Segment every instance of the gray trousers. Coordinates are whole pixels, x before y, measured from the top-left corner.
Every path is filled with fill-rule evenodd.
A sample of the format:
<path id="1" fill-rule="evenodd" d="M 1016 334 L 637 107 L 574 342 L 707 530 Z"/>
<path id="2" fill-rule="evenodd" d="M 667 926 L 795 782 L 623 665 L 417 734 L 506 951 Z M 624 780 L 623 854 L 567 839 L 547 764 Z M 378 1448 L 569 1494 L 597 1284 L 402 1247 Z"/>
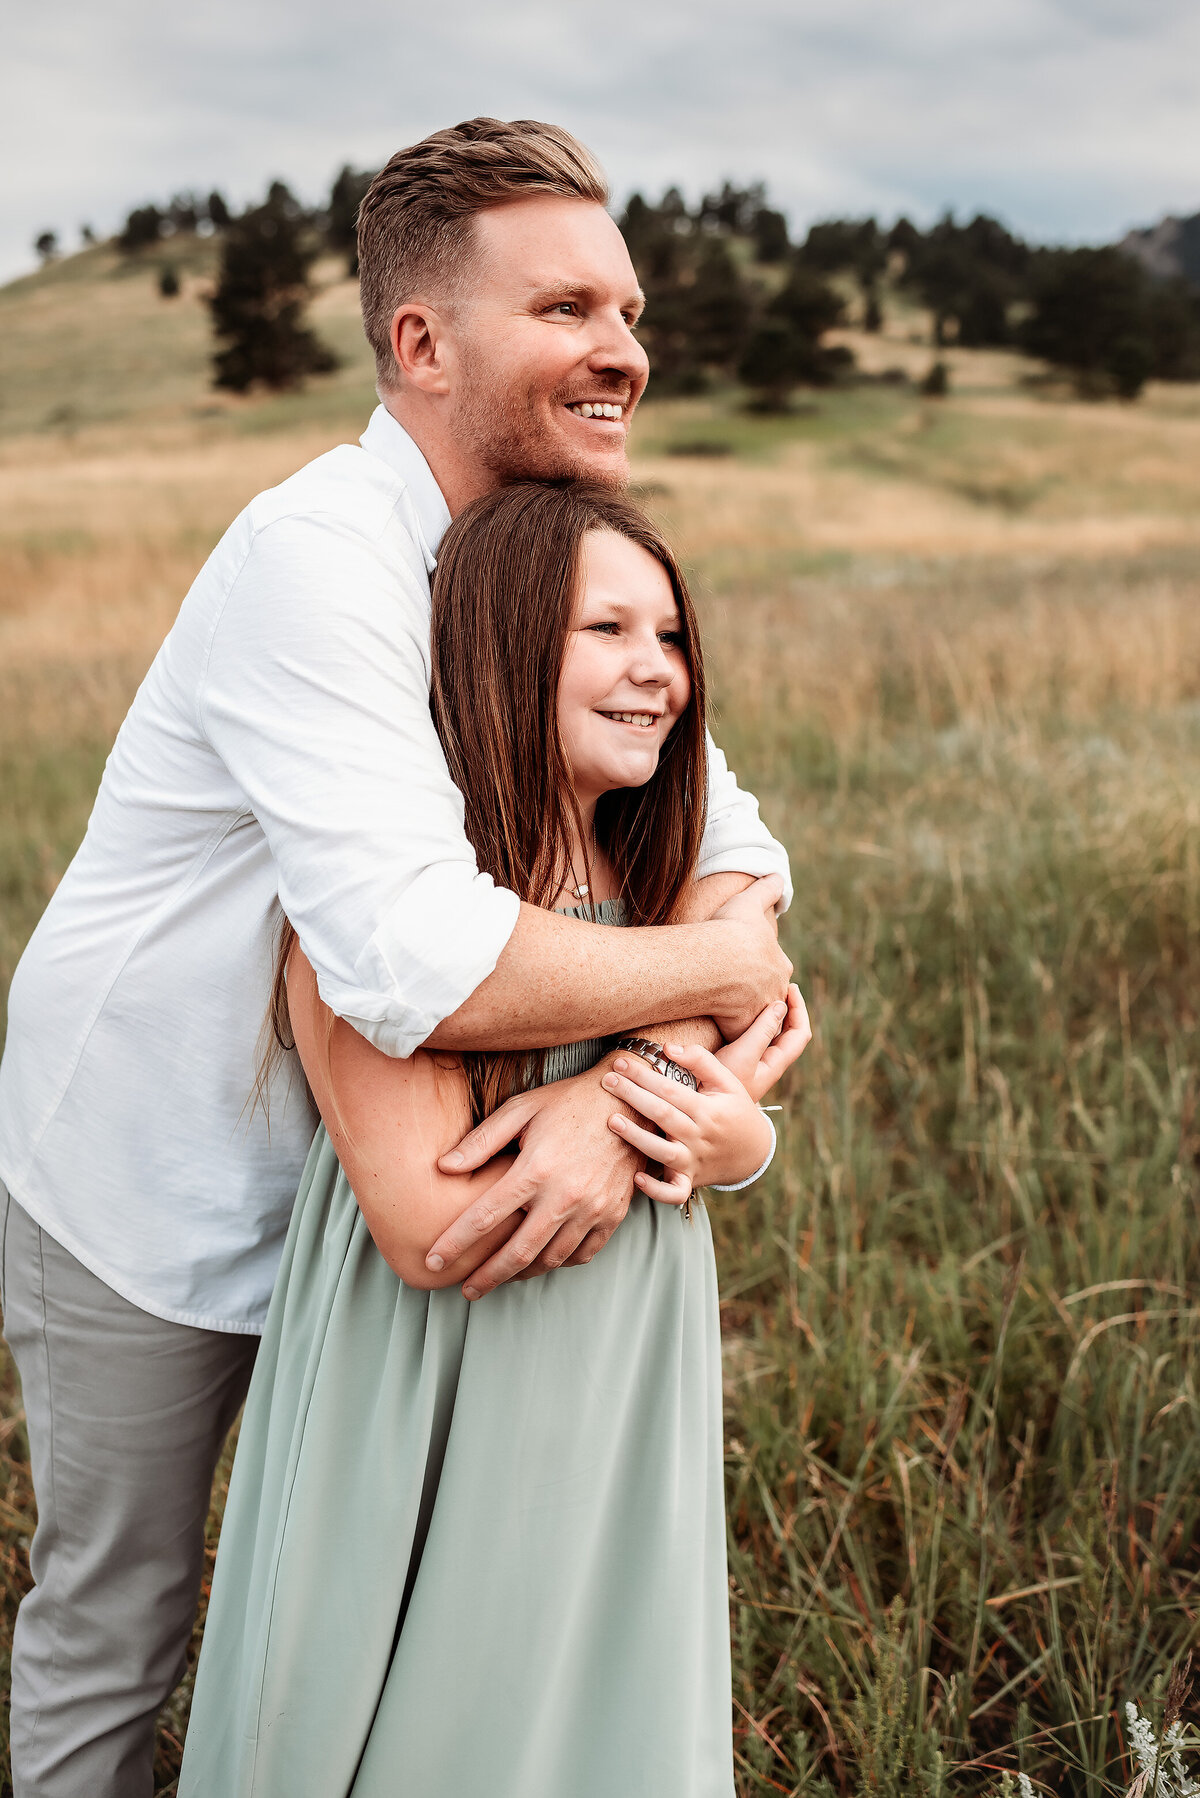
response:
<path id="1" fill-rule="evenodd" d="M 13 1655 L 11 1728 L 14 1798 L 151 1798 L 156 1714 L 183 1673 L 203 1565 L 204 1531 L 215 1465 L 248 1386 L 258 1338 L 200 1330 L 160 1320 L 123 1299 L 41 1230 L 0 1185 L 0 1284 L 6 1337 L 21 1379 L 39 1518 L 29 1557 L 35 1585 L 18 1610 Z"/>

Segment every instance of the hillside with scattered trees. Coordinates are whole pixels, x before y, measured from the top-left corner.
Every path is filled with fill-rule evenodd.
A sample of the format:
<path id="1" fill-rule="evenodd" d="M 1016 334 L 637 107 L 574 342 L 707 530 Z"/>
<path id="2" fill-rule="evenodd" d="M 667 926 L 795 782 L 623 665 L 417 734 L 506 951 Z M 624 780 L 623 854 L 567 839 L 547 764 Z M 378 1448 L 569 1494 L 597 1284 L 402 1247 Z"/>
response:
<path id="1" fill-rule="evenodd" d="M 961 223 L 948 213 L 924 231 L 903 217 L 885 228 L 873 218 L 820 220 L 794 242 L 786 215 L 770 205 L 764 185 L 726 185 L 690 206 L 676 186 L 654 201 L 634 192 L 619 218 L 647 296 L 643 333 L 659 394 L 695 394 L 715 384 L 741 383 L 753 409 L 785 411 L 795 390 L 856 379 L 853 353 L 837 336 L 839 326 L 877 333 L 889 302 L 913 304 L 928 313 L 931 348 L 1008 348 L 1038 360 L 1083 397 L 1134 399 L 1148 380 L 1200 380 L 1200 218 L 1168 219 L 1113 246 L 1066 248 L 1031 245 L 985 214 Z M 336 353 L 305 323 L 312 265 L 322 253 L 339 257 L 350 277 L 357 272 L 354 220 L 372 174 L 344 166 L 323 205 L 307 209 L 282 182 L 273 182 L 264 201 L 234 214 L 220 193 L 182 193 L 132 208 L 114 244 L 129 261 L 155 256 L 160 294 L 168 301 L 180 291 L 170 253 L 206 236 L 217 240 L 218 266 L 209 302 L 215 336 L 213 385 L 243 392 L 257 385 L 281 390 L 337 366 Z M 60 257 L 59 236 L 48 229 L 34 243 L 44 265 Z M 946 365 L 935 360 L 925 380 L 929 394 L 945 391 Z"/>

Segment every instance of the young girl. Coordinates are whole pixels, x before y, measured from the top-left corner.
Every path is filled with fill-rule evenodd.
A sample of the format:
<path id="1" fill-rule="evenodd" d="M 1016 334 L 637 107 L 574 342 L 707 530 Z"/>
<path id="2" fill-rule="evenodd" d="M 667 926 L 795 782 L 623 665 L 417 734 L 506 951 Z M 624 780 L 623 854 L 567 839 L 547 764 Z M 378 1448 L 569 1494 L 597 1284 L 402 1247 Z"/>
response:
<path id="1" fill-rule="evenodd" d="M 798 991 L 720 1055 L 670 1047 L 664 1078 L 660 1047 L 629 1047 L 606 1082 L 643 1120 L 614 1111 L 613 1126 L 651 1159 L 625 1221 L 594 1260 L 502 1286 L 474 1305 L 459 1289 L 521 1222 L 519 1212 L 437 1272 L 427 1264 L 443 1230 L 505 1171 L 505 1156 L 470 1175 L 443 1174 L 437 1162 L 469 1126 L 523 1087 L 585 1070 L 607 1052 L 600 1040 L 545 1051 L 389 1059 L 323 1007 L 299 944 L 284 940 L 278 993 L 323 1121 L 308 1161 L 245 1414 L 221 1542 L 179 1793 L 195 1798 L 733 1798 L 717 1290 L 710 1231 L 703 1205 L 683 1206 L 698 1184 L 745 1183 L 769 1157 L 773 1133 L 756 1101 L 808 1042 Z M 661 536 L 628 501 L 608 490 L 521 485 L 484 498 L 456 519 L 441 547 L 432 612 L 433 712 L 482 868 L 530 902 L 621 925 L 667 923 L 680 911 L 694 875 L 706 793 L 702 665 L 695 615 L 682 575 Z"/>

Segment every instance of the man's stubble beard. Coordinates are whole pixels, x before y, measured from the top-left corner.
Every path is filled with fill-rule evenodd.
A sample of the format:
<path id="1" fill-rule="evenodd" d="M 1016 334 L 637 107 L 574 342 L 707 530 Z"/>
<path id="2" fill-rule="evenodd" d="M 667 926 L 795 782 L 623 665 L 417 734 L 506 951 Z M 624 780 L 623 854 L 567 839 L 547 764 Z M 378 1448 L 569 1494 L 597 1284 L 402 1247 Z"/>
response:
<path id="1" fill-rule="evenodd" d="M 599 464 L 548 436 L 535 401 L 514 396 L 508 387 L 490 387 L 468 365 L 453 419 L 454 434 L 462 449 L 501 486 L 524 480 L 539 481 L 585 480 L 621 488 L 628 484 L 629 470 L 626 456 Z M 564 402 L 553 396 L 549 402 L 551 409 Z"/>

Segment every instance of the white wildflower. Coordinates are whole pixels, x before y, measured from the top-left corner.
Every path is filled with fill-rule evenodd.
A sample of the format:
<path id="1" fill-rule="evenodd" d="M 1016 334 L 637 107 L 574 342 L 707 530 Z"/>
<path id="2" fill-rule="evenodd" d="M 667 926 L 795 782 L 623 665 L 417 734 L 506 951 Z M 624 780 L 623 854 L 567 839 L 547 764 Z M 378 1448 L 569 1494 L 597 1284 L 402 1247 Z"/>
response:
<path id="1" fill-rule="evenodd" d="M 1163 1745 L 1164 1753 L 1169 1759 L 1176 1798 L 1200 1798 L 1200 1780 L 1192 1776 L 1183 1760 L 1181 1749 L 1184 1738 L 1182 1725 L 1177 1719 L 1165 1733 Z"/>
<path id="2" fill-rule="evenodd" d="M 1019 1798 L 1036 1798 L 1035 1789 L 1029 1776 L 1023 1772 L 1019 1772 L 1017 1776 Z"/>
<path id="3" fill-rule="evenodd" d="M 1178 1719 L 1164 1732 L 1160 1750 L 1152 1723 L 1140 1714 L 1137 1704 L 1131 1701 L 1125 1705 L 1131 1747 L 1140 1770 L 1131 1792 L 1136 1789 L 1139 1794 L 1153 1793 L 1154 1798 L 1200 1798 L 1200 1783 L 1187 1768 L 1181 1751 L 1185 1735 Z"/>

